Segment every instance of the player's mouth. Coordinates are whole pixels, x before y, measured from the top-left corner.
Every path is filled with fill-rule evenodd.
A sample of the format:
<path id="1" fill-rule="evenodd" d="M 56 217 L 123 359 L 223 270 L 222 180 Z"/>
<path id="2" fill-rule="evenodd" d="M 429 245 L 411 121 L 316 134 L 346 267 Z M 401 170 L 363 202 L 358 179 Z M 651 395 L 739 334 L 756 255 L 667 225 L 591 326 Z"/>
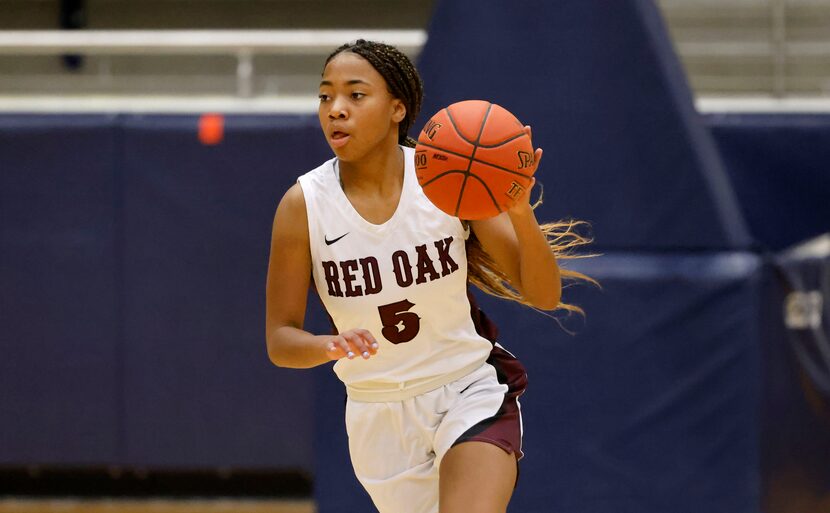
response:
<path id="1" fill-rule="evenodd" d="M 348 133 L 341 131 L 337 130 L 330 133 L 330 143 L 332 147 L 337 148 L 344 146 L 348 141 L 350 139 L 350 135 Z"/>

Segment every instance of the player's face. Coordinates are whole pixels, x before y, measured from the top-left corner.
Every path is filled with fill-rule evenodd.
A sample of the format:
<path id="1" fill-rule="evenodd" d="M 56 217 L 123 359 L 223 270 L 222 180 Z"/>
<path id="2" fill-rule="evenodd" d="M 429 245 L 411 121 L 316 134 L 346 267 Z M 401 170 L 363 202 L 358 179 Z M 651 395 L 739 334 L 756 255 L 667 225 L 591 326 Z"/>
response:
<path id="1" fill-rule="evenodd" d="M 325 67 L 319 89 L 320 100 L 318 113 L 320 122 L 328 143 L 338 158 L 344 161 L 357 161 L 384 144 L 397 144 L 398 124 L 405 116 L 405 108 L 402 102 L 392 96 L 382 75 L 364 58 L 351 52 L 342 52 L 332 59 Z"/>

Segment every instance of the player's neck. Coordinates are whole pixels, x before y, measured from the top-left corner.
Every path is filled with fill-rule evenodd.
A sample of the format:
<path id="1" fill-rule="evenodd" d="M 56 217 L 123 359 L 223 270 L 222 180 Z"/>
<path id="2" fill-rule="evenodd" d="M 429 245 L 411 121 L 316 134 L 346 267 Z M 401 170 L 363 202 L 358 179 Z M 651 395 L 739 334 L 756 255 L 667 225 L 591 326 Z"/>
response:
<path id="1" fill-rule="evenodd" d="M 403 152 L 394 139 L 391 144 L 386 141 L 375 151 L 369 152 L 362 160 L 349 162 L 339 161 L 341 184 L 343 188 L 372 194 L 389 195 L 400 190 L 403 180 L 404 163 Z"/>

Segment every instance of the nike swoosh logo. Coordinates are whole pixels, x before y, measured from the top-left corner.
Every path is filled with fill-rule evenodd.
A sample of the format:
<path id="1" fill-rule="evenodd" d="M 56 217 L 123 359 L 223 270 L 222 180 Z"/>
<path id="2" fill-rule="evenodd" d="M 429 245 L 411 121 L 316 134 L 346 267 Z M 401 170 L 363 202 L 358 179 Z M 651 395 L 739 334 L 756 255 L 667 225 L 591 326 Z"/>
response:
<path id="1" fill-rule="evenodd" d="M 331 245 L 338 241 L 350 233 L 348 232 L 336 238 L 331 240 L 324 236 L 324 240 L 326 244 L 327 245 Z"/>

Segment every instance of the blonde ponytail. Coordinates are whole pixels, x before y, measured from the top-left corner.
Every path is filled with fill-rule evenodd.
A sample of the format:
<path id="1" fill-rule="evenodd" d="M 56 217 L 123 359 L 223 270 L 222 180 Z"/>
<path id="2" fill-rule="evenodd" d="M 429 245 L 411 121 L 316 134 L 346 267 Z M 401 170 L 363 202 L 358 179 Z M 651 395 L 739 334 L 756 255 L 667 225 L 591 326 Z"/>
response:
<path id="1" fill-rule="evenodd" d="M 486 252 L 477 238 L 472 232 L 466 243 L 468 266 L 468 281 L 487 294 L 531 306 L 509 283 L 507 277 L 499 268 L 490 255 Z M 557 222 L 542 224 L 540 227 L 558 261 L 596 256 L 592 254 L 579 254 L 575 251 L 593 241 L 590 237 L 580 234 L 577 230 L 590 228 L 587 222 L 575 220 L 566 220 Z M 568 282 L 583 281 L 598 285 L 597 281 L 582 273 L 560 267 L 560 275 L 564 285 Z M 560 303 L 555 309 L 584 314 L 580 307 L 566 303 Z M 540 199 L 533 207 L 541 203 Z"/>

